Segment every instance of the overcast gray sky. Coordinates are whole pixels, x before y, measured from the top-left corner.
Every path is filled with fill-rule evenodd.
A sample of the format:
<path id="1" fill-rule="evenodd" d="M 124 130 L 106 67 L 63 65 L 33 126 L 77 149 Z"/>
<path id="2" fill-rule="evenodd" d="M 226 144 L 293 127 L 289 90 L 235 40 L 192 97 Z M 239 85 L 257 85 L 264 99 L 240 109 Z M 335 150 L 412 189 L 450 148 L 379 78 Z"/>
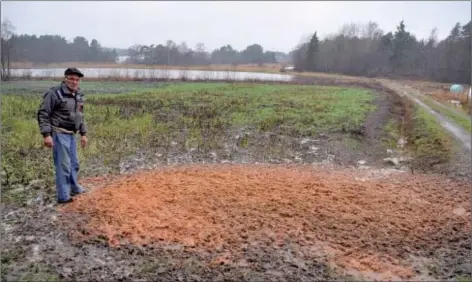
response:
<path id="1" fill-rule="evenodd" d="M 261 44 L 265 50 L 289 51 L 304 37 L 316 31 L 322 36 L 335 32 L 344 24 L 349 22 L 364 23 L 371 21 L 377 22 L 383 31 L 393 31 L 400 20 L 404 20 L 408 30 L 420 38 L 427 38 L 433 26 L 437 28 L 439 39 L 446 37 L 456 22 L 464 24 L 471 20 L 471 1 L 449 1 L 387 2 L 375 1 L 353 2 L 324 2 L 320 1 L 290 2 L 223 2 L 165 2 L 161 1 L 149 2 L 144 1 L 130 2 L 86 2 L 52 1 L 48 2 L 32 1 L 1 1 L 1 19 L 8 18 L 16 28 L 16 32 L 22 34 L 60 34 L 69 40 L 78 35 L 86 37 L 89 41 L 95 37 L 105 47 L 127 48 L 134 44 L 164 44 L 169 38 L 179 44 L 184 40 L 191 49 L 199 42 L 203 42 L 209 51 L 227 44 L 239 50 L 244 49 L 247 45 L 255 43 Z"/>

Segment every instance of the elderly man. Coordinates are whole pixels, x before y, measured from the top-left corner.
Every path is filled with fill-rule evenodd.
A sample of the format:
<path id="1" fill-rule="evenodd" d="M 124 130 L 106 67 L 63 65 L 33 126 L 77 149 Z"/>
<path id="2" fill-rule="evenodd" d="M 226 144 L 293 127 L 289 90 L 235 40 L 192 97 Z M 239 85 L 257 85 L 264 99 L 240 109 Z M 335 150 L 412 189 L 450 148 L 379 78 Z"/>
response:
<path id="1" fill-rule="evenodd" d="M 76 135 L 78 131 L 81 136 L 81 144 L 83 148 L 87 143 L 87 130 L 83 114 L 83 104 L 84 106 L 83 94 L 79 87 L 80 79 L 84 76 L 77 68 L 67 68 L 64 74 L 64 79 L 62 83 L 49 89 L 44 96 L 37 115 L 40 131 L 44 139 L 44 145 L 53 150 L 53 157 L 55 169 L 56 194 L 58 204 L 69 203 L 73 201 L 72 197 L 85 191 L 83 187 L 79 185 L 77 177 L 79 169 L 79 163 L 77 155 L 77 148 Z"/>

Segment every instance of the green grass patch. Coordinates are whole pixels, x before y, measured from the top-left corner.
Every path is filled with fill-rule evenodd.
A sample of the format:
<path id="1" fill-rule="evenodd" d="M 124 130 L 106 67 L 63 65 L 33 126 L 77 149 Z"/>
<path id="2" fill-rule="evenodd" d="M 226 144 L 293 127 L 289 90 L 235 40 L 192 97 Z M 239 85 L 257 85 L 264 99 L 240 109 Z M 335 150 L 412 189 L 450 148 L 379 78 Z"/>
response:
<path id="1" fill-rule="evenodd" d="M 397 146 L 398 140 L 402 137 L 401 134 L 401 124 L 399 120 L 394 118 L 390 118 L 387 122 L 384 127 L 384 136 L 382 137 L 382 141 L 385 147 L 390 148 L 394 148 Z"/>
<path id="2" fill-rule="evenodd" d="M 435 102 L 432 98 L 423 95 L 421 96 L 417 96 L 420 100 L 433 109 L 447 117 L 458 125 L 465 129 L 470 133 L 472 133 L 472 117 L 461 111 L 453 108 L 447 105 L 441 104 L 438 105 L 439 102 Z"/>
<path id="3" fill-rule="evenodd" d="M 179 112 L 184 116 L 200 119 L 219 117 L 223 118 L 225 123 L 236 126 L 245 126 L 252 125 L 261 130 L 289 129 L 292 134 L 311 135 L 321 132 L 353 128 L 359 127 L 364 121 L 367 112 L 376 109 L 370 103 L 373 98 L 373 94 L 366 90 L 350 89 L 331 87 L 321 87 L 278 85 L 254 85 L 218 83 L 210 84 L 190 84 L 172 85 L 153 92 L 138 94 L 103 95 L 91 97 L 88 102 L 102 105 L 111 104 L 128 108 L 130 113 L 132 108 L 145 112 L 160 111 L 168 113 Z"/>
<path id="4" fill-rule="evenodd" d="M 463 282 L 472 282 L 472 276 L 469 276 L 464 275 L 456 277 L 456 280 L 454 281 Z"/>
<path id="5" fill-rule="evenodd" d="M 415 106 L 415 110 L 414 110 L 411 130 L 409 135 L 413 156 L 415 158 L 416 166 L 420 168 L 427 169 L 437 164 L 447 163 L 450 159 L 452 155 L 452 139 L 436 120 L 436 119 L 425 110 L 419 106 Z"/>
<path id="6" fill-rule="evenodd" d="M 79 148 L 79 160 L 82 164 L 81 176 L 94 175 L 95 171 L 87 165 L 93 161 L 102 163 L 112 172 L 117 171 L 120 163 L 125 157 L 135 154 L 138 150 L 155 151 L 168 151 L 173 143 L 181 151 L 193 149 L 205 154 L 211 150 L 221 148 L 229 133 L 242 127 L 300 137 L 359 128 L 363 124 L 368 113 L 376 108 L 371 103 L 374 97 L 371 91 L 336 87 L 228 83 L 176 83 L 172 84 L 131 82 L 121 83 L 100 83 L 92 82 L 81 85 L 86 95 L 86 104 L 84 108 L 89 131 L 89 146 L 85 149 Z M 53 184 L 52 151 L 43 147 L 36 116 L 43 92 L 55 83 L 34 82 L 14 83 L 3 86 L 2 109 L 2 170 L 5 175 L 2 179 L 4 191 L 17 184 L 26 184 L 37 179 L 45 180 L 48 185 Z M 252 143 L 246 135 L 237 145 L 245 149 Z"/>

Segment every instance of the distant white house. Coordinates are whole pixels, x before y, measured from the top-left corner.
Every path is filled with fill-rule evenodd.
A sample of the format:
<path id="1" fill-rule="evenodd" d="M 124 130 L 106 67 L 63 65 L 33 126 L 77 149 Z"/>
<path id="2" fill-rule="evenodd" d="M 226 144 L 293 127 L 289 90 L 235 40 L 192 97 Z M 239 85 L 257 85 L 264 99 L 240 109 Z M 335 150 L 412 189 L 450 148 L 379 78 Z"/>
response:
<path id="1" fill-rule="evenodd" d="M 131 56 L 118 56 L 116 59 L 116 63 L 125 63 L 127 59 L 131 58 L 129 57 Z"/>
<path id="2" fill-rule="evenodd" d="M 293 71 L 294 70 L 294 66 L 290 65 L 288 65 L 284 67 L 283 70 L 284 71 Z"/>

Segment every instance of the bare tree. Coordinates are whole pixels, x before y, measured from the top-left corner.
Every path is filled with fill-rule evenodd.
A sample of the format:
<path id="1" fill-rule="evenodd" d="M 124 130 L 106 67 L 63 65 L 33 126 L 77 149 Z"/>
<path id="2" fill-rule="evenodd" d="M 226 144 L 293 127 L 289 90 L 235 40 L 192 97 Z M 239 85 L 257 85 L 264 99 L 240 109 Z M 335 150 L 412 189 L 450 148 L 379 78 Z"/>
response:
<path id="1" fill-rule="evenodd" d="M 184 40 L 182 43 L 181 41 L 181 44 L 177 46 L 179 53 L 184 54 L 188 52 L 189 52 L 189 50 L 188 46 Z"/>
<path id="2" fill-rule="evenodd" d="M 358 24 L 354 23 L 347 23 L 349 24 L 344 24 L 341 28 L 339 32 L 339 34 L 345 37 L 350 38 L 359 37 L 360 31 L 360 27 Z"/>
<path id="3" fill-rule="evenodd" d="M 168 40 L 166 41 L 167 55 L 167 62 L 166 66 L 172 65 L 171 64 L 171 52 L 177 45 L 172 40 Z"/>
<path id="4" fill-rule="evenodd" d="M 375 22 L 370 21 L 362 27 L 362 37 L 365 38 L 369 39 L 376 40 L 380 39 L 383 34 L 383 32 L 379 27 L 379 25 Z"/>
<path id="5" fill-rule="evenodd" d="M 202 42 L 198 43 L 197 43 L 195 48 L 196 52 L 200 53 L 204 53 L 206 50 L 204 43 L 200 43 Z"/>
<path id="6" fill-rule="evenodd" d="M 436 47 L 438 43 L 438 30 L 437 28 L 433 28 L 430 33 L 430 35 L 428 39 L 428 45 L 430 45 L 432 47 Z"/>
<path id="7" fill-rule="evenodd" d="M 15 28 L 11 22 L 6 18 L 1 25 L 1 53 L 0 57 L 1 65 L 1 81 L 8 80 L 11 78 L 11 58 L 13 47 L 12 40 L 14 33 Z"/>

